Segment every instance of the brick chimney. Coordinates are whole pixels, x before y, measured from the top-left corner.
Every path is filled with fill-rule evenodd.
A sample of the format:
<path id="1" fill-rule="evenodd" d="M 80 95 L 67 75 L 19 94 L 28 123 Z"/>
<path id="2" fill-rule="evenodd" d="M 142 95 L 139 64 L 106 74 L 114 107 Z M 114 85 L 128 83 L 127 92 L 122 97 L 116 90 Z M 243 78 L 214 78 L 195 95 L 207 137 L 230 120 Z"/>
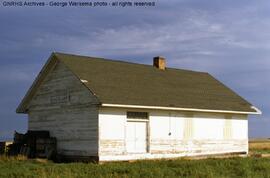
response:
<path id="1" fill-rule="evenodd" d="M 153 60 L 153 66 L 156 67 L 161 70 L 165 70 L 166 66 L 166 59 L 164 57 L 158 56 L 156 57 L 154 57 Z"/>

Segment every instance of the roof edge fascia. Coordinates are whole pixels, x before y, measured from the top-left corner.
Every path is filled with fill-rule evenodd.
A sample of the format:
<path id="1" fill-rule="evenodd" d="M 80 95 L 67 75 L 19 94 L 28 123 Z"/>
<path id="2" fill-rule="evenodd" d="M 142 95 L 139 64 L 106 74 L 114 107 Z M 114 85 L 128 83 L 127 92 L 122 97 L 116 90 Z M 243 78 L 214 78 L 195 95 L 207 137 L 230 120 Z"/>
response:
<path id="1" fill-rule="evenodd" d="M 237 114 L 248 114 L 261 115 L 262 113 L 259 109 L 254 106 L 251 106 L 252 109 L 256 110 L 256 112 L 239 111 L 225 110 L 219 110 L 205 109 L 193 108 L 189 108 L 171 107 L 153 106 L 134 105 L 132 105 L 116 104 L 112 104 L 104 103 L 100 106 L 107 107 L 125 108 L 144 109 L 151 109 L 166 110 L 183 111 L 190 111 L 203 112 L 220 113 Z"/>
<path id="2" fill-rule="evenodd" d="M 26 108 L 28 100 L 35 92 L 34 89 L 38 87 L 42 82 L 43 81 L 42 78 L 45 77 L 47 71 L 53 68 L 56 64 L 58 60 L 57 59 L 54 52 L 50 54 L 50 56 L 46 62 L 43 66 L 41 70 L 36 77 L 34 81 L 31 85 L 27 92 L 21 101 L 16 110 L 16 113 L 27 113 Z"/>

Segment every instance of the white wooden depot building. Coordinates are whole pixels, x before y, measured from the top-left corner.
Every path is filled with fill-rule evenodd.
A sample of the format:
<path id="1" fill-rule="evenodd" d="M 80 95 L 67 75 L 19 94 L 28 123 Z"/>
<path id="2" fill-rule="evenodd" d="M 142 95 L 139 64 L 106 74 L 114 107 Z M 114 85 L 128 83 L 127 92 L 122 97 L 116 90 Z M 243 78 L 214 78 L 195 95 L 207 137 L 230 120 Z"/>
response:
<path id="1" fill-rule="evenodd" d="M 166 60 L 161 57 L 155 57 L 152 65 L 139 64 L 120 61 L 58 53 L 53 53 L 39 74 L 17 109 L 17 113 L 25 113 L 29 115 L 28 130 L 49 130 L 50 135 L 57 138 L 57 151 L 59 155 L 71 159 L 93 159 L 99 161 L 129 160 L 142 159 L 171 158 L 175 157 L 222 154 L 248 154 L 248 114 L 261 114 L 258 109 L 223 84 L 207 73 L 166 67 Z"/>

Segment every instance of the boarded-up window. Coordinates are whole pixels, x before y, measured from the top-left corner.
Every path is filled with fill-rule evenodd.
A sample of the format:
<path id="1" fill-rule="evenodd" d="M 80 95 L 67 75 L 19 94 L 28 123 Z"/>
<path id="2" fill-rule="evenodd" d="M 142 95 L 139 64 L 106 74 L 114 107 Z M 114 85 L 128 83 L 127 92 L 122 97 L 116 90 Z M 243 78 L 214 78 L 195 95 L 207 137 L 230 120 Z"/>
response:
<path id="1" fill-rule="evenodd" d="M 148 113 L 146 112 L 127 112 L 127 118 L 130 119 L 148 119 Z"/>
<path id="2" fill-rule="evenodd" d="M 69 92 L 66 90 L 58 90 L 56 91 L 55 91 L 54 95 L 50 97 L 50 100 L 51 104 L 60 104 L 67 103 L 69 100 Z"/>
<path id="3" fill-rule="evenodd" d="M 184 125 L 184 139 L 192 139 L 193 135 L 193 120 L 192 116 L 189 116 L 185 118 Z"/>
<path id="4" fill-rule="evenodd" d="M 232 117 L 231 116 L 227 116 L 225 117 L 224 128 L 224 139 L 232 139 L 232 119 L 231 121 Z"/>

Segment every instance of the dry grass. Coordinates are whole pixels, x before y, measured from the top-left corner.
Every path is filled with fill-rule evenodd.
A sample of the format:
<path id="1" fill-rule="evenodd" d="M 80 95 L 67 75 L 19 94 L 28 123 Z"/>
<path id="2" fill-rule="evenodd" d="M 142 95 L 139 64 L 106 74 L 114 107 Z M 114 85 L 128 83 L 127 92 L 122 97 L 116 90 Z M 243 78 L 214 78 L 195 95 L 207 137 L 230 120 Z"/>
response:
<path id="1" fill-rule="evenodd" d="M 174 159 L 176 160 L 150 160 L 148 161 L 144 160 L 131 163 L 123 162 L 114 162 L 101 165 L 90 163 L 71 163 L 67 164 L 63 163 L 55 163 L 42 159 L 27 159 L 23 156 L 13 157 L 0 157 L 0 177 L 29 178 L 55 178 L 92 177 L 96 178 L 101 177 L 110 177 L 108 178 L 117 177 L 145 177 L 149 178 L 164 177 L 185 177 L 190 178 L 199 177 L 212 178 L 221 177 L 219 178 L 236 177 L 259 178 L 263 177 L 270 178 L 270 158 L 258 157 L 234 158 L 215 159 L 213 158 L 198 160 Z M 252 140 L 250 143 L 250 151 L 255 153 L 264 152 L 270 153 L 270 140 Z"/>
<path id="2" fill-rule="evenodd" d="M 250 140 L 249 143 L 249 149 L 251 153 L 270 153 L 270 140 L 268 139 L 253 139 L 255 140 Z"/>
<path id="3" fill-rule="evenodd" d="M 27 157 L 22 155 L 14 156 L 6 156 L 0 155 L 0 160 L 3 161 L 24 161 L 28 159 Z"/>
<path id="4" fill-rule="evenodd" d="M 41 162 L 35 159 L 33 160 L 0 160 L 0 177 L 21 178 L 71 178 L 76 177 L 85 178 L 106 178 L 110 178 L 117 177 L 115 178 L 138 177 L 154 178 L 161 177 L 175 177 L 198 178 L 202 177 L 207 178 L 217 178 L 240 177 L 253 178 L 270 177 L 270 158 L 260 158 L 249 157 L 245 158 L 208 159 L 198 160 L 186 160 L 182 159 L 168 160 L 142 160 L 131 163 L 123 162 L 118 162 L 108 163 L 101 165 L 90 163 L 68 163 L 70 164 L 47 162 Z"/>

